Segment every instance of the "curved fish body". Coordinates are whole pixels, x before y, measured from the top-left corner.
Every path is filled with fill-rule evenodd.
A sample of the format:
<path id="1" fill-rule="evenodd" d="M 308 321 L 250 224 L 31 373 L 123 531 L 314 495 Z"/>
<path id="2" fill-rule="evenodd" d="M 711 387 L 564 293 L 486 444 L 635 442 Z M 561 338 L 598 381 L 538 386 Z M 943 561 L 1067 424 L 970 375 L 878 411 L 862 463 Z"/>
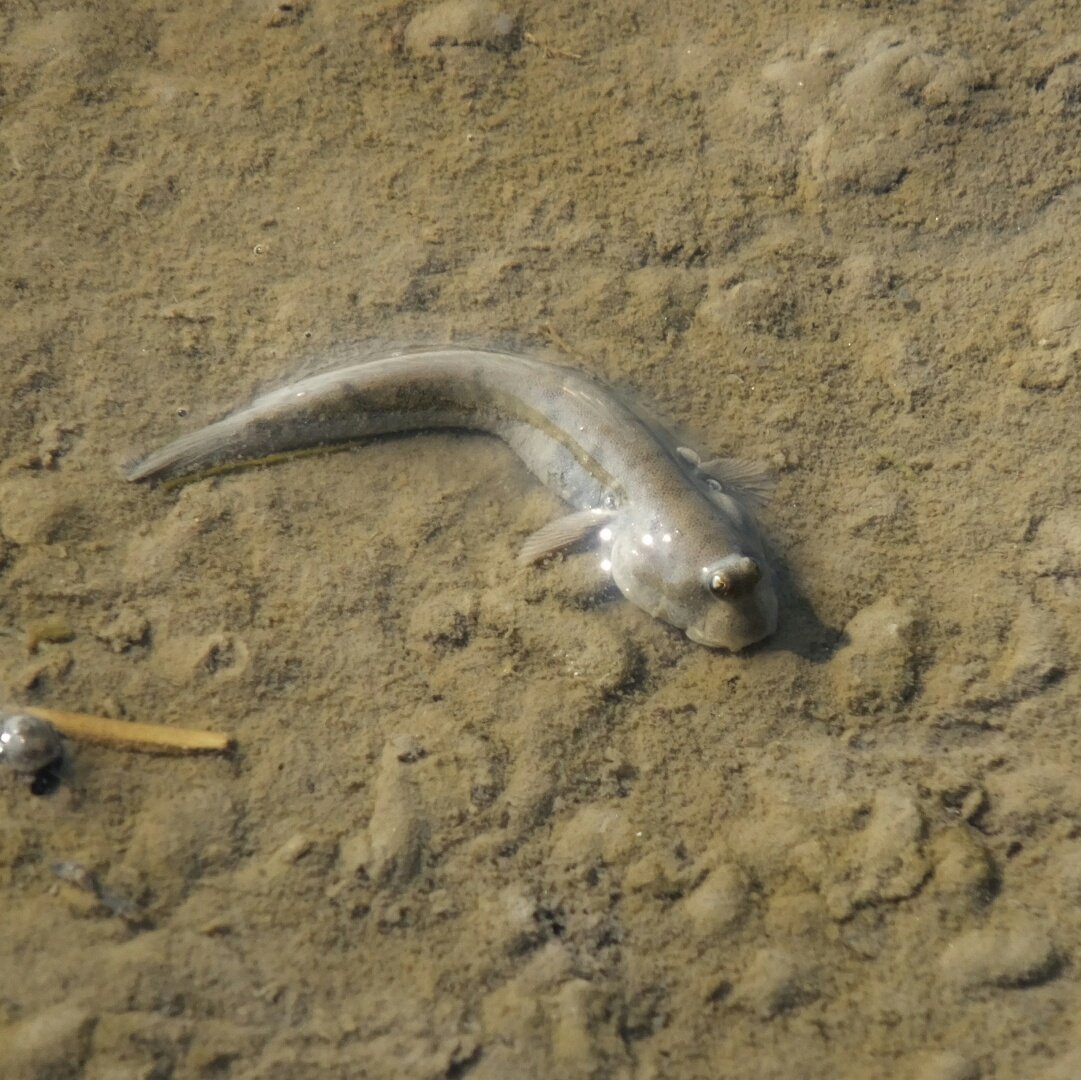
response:
<path id="1" fill-rule="evenodd" d="M 286 454 L 414 430 L 465 429 L 493 434 L 508 444 L 535 476 L 575 510 L 527 538 L 520 557 L 527 563 L 592 540 L 601 547 L 602 564 L 626 598 L 652 615 L 682 629 L 696 643 L 736 651 L 768 636 L 776 627 L 777 599 L 754 511 L 763 499 L 765 479 L 754 467 L 732 460 L 703 461 L 644 413 L 603 383 L 569 367 L 506 353 L 446 347 L 357 360 L 268 392 L 216 423 L 187 434 L 127 467 L 128 480 L 163 480 L 215 471 Z"/>

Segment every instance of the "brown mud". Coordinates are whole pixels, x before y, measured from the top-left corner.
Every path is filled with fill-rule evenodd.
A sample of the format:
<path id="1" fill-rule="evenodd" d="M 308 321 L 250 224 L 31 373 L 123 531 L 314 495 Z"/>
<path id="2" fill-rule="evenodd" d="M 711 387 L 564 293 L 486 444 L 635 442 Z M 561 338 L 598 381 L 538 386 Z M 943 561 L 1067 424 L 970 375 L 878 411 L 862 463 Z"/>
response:
<path id="1" fill-rule="evenodd" d="M 444 1077 L 1071 1078 L 1081 1074 L 1081 375 L 1081 37 L 1069 3 L 570 3 L 152 3 L 8 4 L 0 13 L 0 302 L 0 680 L 10 700 L 236 733 L 233 760 L 153 758 L 79 747 L 56 794 L 34 798 L 16 776 L 0 775 L 0 1072 L 5 1077 Z M 769 461 L 780 480 L 765 521 L 787 572 L 778 638 L 744 657 L 708 652 L 596 589 L 588 556 L 528 571 L 514 562 L 520 540 L 557 510 L 509 453 L 490 440 L 445 435 L 401 440 L 159 491 L 124 484 L 118 466 L 350 341 L 558 344 L 574 361 L 649 400 L 713 451 Z"/>

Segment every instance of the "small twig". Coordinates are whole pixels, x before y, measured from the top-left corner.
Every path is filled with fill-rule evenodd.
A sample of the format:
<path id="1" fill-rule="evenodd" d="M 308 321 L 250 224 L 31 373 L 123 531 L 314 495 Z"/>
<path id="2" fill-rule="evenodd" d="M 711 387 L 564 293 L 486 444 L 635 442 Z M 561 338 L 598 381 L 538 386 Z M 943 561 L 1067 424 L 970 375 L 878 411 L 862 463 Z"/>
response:
<path id="1" fill-rule="evenodd" d="M 566 355 L 570 357 L 576 357 L 580 354 L 569 344 L 565 340 L 550 323 L 545 323 L 540 326 L 541 330 L 550 341 L 561 351 Z"/>
<path id="2" fill-rule="evenodd" d="M 20 707 L 20 711 L 47 721 L 62 734 L 72 739 L 104 744 L 125 746 L 130 749 L 149 752 L 175 753 L 226 752 L 234 746 L 235 740 L 230 736 L 213 732 L 154 724 L 134 723 L 60 710 L 35 707 Z"/>
<path id="3" fill-rule="evenodd" d="M 578 61 L 583 59 L 582 55 L 565 50 L 554 48 L 543 43 L 530 33 L 527 32 L 523 34 L 523 41 L 527 44 L 539 49 L 547 59 L 568 59 Z"/>

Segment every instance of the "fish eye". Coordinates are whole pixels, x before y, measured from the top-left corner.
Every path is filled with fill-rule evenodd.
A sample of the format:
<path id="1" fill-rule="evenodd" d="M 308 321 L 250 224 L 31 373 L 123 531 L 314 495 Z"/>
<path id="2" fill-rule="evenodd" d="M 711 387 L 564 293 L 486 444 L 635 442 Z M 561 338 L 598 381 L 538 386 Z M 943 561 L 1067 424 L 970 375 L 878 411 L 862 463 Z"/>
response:
<path id="1" fill-rule="evenodd" d="M 730 592 L 730 586 L 727 575 L 721 572 L 716 572 L 710 577 L 709 587 L 710 591 L 716 596 L 720 598 L 724 598 L 728 596 Z"/>
<path id="2" fill-rule="evenodd" d="M 714 569 L 708 579 L 708 588 L 713 595 L 721 599 L 726 599 L 751 591 L 761 579 L 761 569 L 755 560 L 745 556 L 732 556 Z"/>

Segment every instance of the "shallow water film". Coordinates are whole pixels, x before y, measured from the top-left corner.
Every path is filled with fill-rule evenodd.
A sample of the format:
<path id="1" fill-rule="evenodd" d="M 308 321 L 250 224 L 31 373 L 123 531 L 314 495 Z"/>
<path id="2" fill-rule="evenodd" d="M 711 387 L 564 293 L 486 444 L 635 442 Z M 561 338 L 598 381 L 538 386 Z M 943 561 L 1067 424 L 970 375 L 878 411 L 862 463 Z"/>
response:
<path id="1" fill-rule="evenodd" d="M 7 703 L 231 733 L 232 755 L 162 757 L 75 741 L 53 785 L 0 768 L 0 1075 L 13 1078 L 518 1077 L 1000 1080 L 1081 1076 L 1081 744 L 1081 248 L 1078 244 L 1081 40 L 1070 4 L 727 4 L 265 1 L 8 5 L 0 19 L 0 298 L 0 683 Z M 357 341 L 535 347 L 626 388 L 697 440 L 698 451 L 766 462 L 778 479 L 762 518 L 780 569 L 781 625 L 773 640 L 737 656 L 702 648 L 607 591 L 590 553 L 524 568 L 515 553 L 561 506 L 496 440 L 447 433 L 392 440 L 160 490 L 124 483 L 121 465 Z"/>

